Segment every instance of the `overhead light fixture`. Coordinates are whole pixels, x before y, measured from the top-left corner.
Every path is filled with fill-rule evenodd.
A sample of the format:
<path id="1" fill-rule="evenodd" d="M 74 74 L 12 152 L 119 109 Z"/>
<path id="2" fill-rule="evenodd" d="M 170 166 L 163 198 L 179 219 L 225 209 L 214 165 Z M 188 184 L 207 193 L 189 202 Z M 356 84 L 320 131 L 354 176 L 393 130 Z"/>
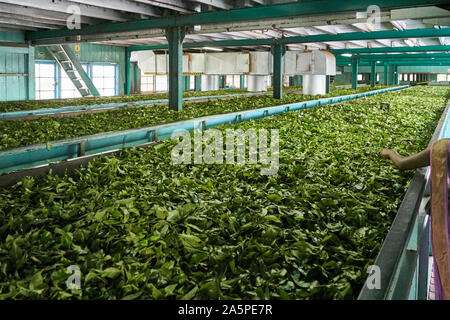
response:
<path id="1" fill-rule="evenodd" d="M 206 50 L 215 51 L 223 51 L 223 50 L 222 48 L 208 47 L 203 47 L 202 49 Z"/>
<path id="2" fill-rule="evenodd" d="M 347 54 L 342 54 L 342 56 L 347 57 L 352 57 L 352 54 L 346 53 Z"/>
<path id="3" fill-rule="evenodd" d="M 433 59 L 435 59 L 435 57 L 430 58 Z"/>
<path id="4" fill-rule="evenodd" d="M 381 61 L 377 61 L 377 63 L 381 63 Z"/>

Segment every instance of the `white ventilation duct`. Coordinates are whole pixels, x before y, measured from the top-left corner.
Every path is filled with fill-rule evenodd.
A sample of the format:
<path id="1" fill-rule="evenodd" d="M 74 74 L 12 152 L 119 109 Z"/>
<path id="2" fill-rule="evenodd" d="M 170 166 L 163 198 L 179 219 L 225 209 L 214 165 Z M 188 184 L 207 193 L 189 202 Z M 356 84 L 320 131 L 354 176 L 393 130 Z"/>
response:
<path id="1" fill-rule="evenodd" d="M 215 91 L 219 90 L 219 75 L 202 75 L 201 78 L 201 91 Z"/>
<path id="2" fill-rule="evenodd" d="M 315 51 L 301 53 L 297 54 L 296 73 L 302 75 L 303 93 L 313 95 L 322 94 L 326 94 L 326 75 L 336 75 L 336 61 L 334 55 L 328 52 L 319 50 L 313 50 Z"/>
<path id="3" fill-rule="evenodd" d="M 247 82 L 248 91 L 255 92 L 263 91 L 267 91 L 267 75 L 248 75 Z"/>

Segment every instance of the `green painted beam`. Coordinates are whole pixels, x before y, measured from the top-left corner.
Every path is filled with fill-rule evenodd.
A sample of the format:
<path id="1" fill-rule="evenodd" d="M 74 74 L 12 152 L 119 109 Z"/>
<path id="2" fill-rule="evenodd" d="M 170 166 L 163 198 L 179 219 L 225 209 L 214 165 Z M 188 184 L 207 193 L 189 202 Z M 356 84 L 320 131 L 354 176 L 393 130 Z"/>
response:
<path id="1" fill-rule="evenodd" d="M 358 85 L 358 65 L 359 63 L 358 58 L 352 58 L 352 64 L 351 62 L 352 68 L 352 87 L 353 89 L 357 89 Z"/>
<path id="2" fill-rule="evenodd" d="M 288 3 L 237 9 L 222 11 L 212 11 L 192 14 L 174 15 L 118 23 L 112 22 L 88 26 L 84 26 L 80 29 L 76 29 L 70 30 L 66 28 L 58 30 L 52 30 L 29 32 L 26 34 L 27 40 L 34 40 L 92 35 L 96 35 L 115 34 L 127 32 L 143 31 L 151 29 L 163 29 L 171 27 L 176 27 L 223 23 L 241 22 L 281 18 L 294 17 L 309 16 L 313 14 L 334 14 L 338 12 L 343 12 L 366 11 L 369 6 L 376 5 L 382 9 L 405 8 L 440 5 L 444 5 L 448 4 L 448 0 L 431 0 L 427 1 L 421 0 L 365 0 L 353 1 L 331 0 L 318 0 L 320 1 L 298 2 L 292 2 Z"/>
<path id="3" fill-rule="evenodd" d="M 359 55 L 360 60 L 390 60 L 411 59 L 415 59 L 413 60 L 420 59 L 442 58 L 449 59 L 450 57 L 450 53 L 432 53 L 428 54 L 383 54 L 377 55 L 379 54 L 367 55 Z"/>
<path id="4" fill-rule="evenodd" d="M 1 45 L 0 43 L 0 53 L 17 54 L 28 54 L 29 50 L 29 47 L 27 46 L 19 46 Z"/>
<path id="5" fill-rule="evenodd" d="M 273 97 L 276 99 L 282 99 L 283 93 L 282 94 L 283 88 L 283 64 L 284 56 L 286 51 L 286 47 L 280 44 L 276 44 L 272 46 L 271 51 L 273 58 L 273 78 L 272 82 L 273 90 Z"/>
<path id="6" fill-rule="evenodd" d="M 327 42 L 353 41 L 364 40 L 389 39 L 432 37 L 445 37 L 450 36 L 450 28 L 436 29 L 427 28 L 427 29 L 394 30 L 367 32 L 356 32 L 333 34 L 326 34 L 307 36 L 299 36 L 287 37 L 279 39 L 249 39 L 227 40 L 192 42 L 184 43 L 183 48 L 189 48 L 212 47 L 254 46 L 281 44 L 291 44 L 304 43 Z M 160 50 L 167 49 L 168 45 L 155 45 L 151 46 L 132 46 L 128 49 L 131 51 L 154 50 Z"/>
<path id="7" fill-rule="evenodd" d="M 171 27 L 166 30 L 166 36 L 169 43 L 169 109 L 173 110 L 178 111 L 182 110 L 182 89 L 183 85 L 182 66 L 182 52 L 183 40 L 185 35 L 185 31 L 181 28 L 177 27 Z"/>
<path id="8" fill-rule="evenodd" d="M 450 51 L 450 45 L 433 45 L 429 46 L 423 46 L 409 47 L 410 46 L 403 47 L 392 47 L 370 48 L 366 48 L 344 49 L 336 49 L 330 50 L 330 52 L 337 55 L 340 54 L 349 54 L 372 53 L 394 53 L 399 52 L 397 53 L 404 52 L 429 52 L 446 51 Z"/>

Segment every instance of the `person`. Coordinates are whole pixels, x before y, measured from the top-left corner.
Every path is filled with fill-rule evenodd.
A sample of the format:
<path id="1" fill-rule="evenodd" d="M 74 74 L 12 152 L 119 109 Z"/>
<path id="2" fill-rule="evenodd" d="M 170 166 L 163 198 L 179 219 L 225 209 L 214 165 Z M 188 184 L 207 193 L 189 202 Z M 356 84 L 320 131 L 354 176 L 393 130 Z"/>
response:
<path id="1" fill-rule="evenodd" d="M 395 150 L 389 149 L 383 149 L 379 155 L 384 159 L 390 159 L 395 166 L 402 170 L 408 170 L 415 169 L 428 166 L 430 165 L 430 155 L 431 147 L 429 147 L 416 154 L 406 157 L 401 156 Z M 450 140 L 450 139 L 443 139 L 446 140 Z"/>

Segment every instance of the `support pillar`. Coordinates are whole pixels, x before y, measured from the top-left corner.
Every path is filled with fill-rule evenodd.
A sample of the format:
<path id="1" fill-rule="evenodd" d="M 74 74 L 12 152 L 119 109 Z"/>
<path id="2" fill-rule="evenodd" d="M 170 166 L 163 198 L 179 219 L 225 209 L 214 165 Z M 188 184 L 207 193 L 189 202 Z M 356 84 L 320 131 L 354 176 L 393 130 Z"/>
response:
<path id="1" fill-rule="evenodd" d="M 375 87 L 376 83 L 376 61 L 372 61 L 374 62 L 371 62 L 371 68 L 370 81 L 371 87 Z"/>
<path id="2" fill-rule="evenodd" d="M 240 75 L 240 89 L 245 89 L 245 75 Z"/>
<path id="3" fill-rule="evenodd" d="M 194 90 L 197 91 L 201 91 L 201 76 L 199 75 L 195 75 L 195 86 Z"/>
<path id="4" fill-rule="evenodd" d="M 384 76 L 383 83 L 384 85 L 388 85 L 388 76 L 389 78 L 388 69 L 388 65 L 385 61 L 384 63 Z"/>
<path id="5" fill-rule="evenodd" d="M 295 82 L 294 80 L 294 85 L 297 86 L 302 86 L 302 76 L 300 75 L 296 75 L 294 78 Z"/>
<path id="6" fill-rule="evenodd" d="M 393 79 L 393 83 L 394 85 L 398 85 L 398 78 L 399 80 L 398 71 L 398 66 L 396 65 L 392 65 Z"/>
<path id="7" fill-rule="evenodd" d="M 131 60 L 130 62 L 131 57 L 131 53 L 127 47 L 125 57 L 126 57 L 125 66 L 125 90 L 124 90 L 126 95 L 129 95 L 131 91 L 131 77 L 132 79 L 131 72 Z"/>
<path id="8" fill-rule="evenodd" d="M 358 85 L 358 75 L 359 59 L 357 58 L 352 58 L 352 79 L 352 89 L 357 89 Z"/>
<path id="9" fill-rule="evenodd" d="M 30 100 L 35 100 L 35 47 L 33 46 L 29 43 L 28 48 L 28 52 L 27 71 L 28 75 L 27 80 L 27 88 L 28 90 L 27 95 L 27 99 Z"/>
<path id="10" fill-rule="evenodd" d="M 182 45 L 185 34 L 185 30 L 180 27 L 170 27 L 166 29 L 166 37 L 168 41 L 169 61 L 169 109 L 171 110 L 178 111 L 182 110 L 182 89 L 183 85 L 182 64 L 182 56 L 183 50 Z"/>
<path id="11" fill-rule="evenodd" d="M 328 74 L 326 77 L 326 93 L 327 95 L 330 91 L 330 78 L 331 78 Z"/>
<path id="12" fill-rule="evenodd" d="M 272 82 L 273 88 L 273 97 L 276 99 L 282 99 L 283 81 L 283 64 L 284 66 L 283 60 L 284 54 L 285 56 L 286 49 L 285 45 L 280 44 L 272 45 L 271 50 L 273 57 L 273 84 Z"/>

